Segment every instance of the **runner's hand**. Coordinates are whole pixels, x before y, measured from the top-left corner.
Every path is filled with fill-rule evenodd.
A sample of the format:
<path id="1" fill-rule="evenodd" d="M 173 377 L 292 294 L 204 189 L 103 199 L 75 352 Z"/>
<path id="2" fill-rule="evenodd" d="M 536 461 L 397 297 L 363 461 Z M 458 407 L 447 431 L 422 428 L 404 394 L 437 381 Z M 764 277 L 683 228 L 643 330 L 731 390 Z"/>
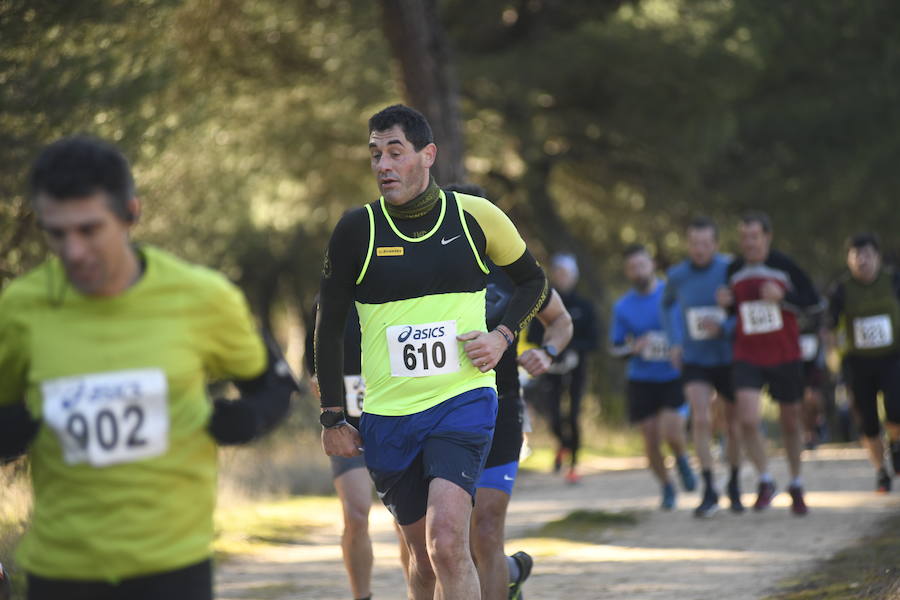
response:
<path id="1" fill-rule="evenodd" d="M 760 295 L 763 300 L 774 302 L 781 302 L 783 299 L 785 294 L 784 289 L 779 285 L 771 281 L 765 281 L 760 288 Z"/>
<path id="2" fill-rule="evenodd" d="M 320 399 L 320 390 L 317 377 L 316 375 L 312 375 L 309 380 L 310 384 L 310 390 L 317 400 Z"/>
<path id="3" fill-rule="evenodd" d="M 322 429 L 322 446 L 327 456 L 337 456 L 347 458 L 358 456 L 362 453 L 362 440 L 356 428 L 349 424 L 345 424 L 338 427 L 326 428 Z"/>
<path id="4" fill-rule="evenodd" d="M 723 308 L 730 308 L 734 303 L 735 298 L 732 290 L 726 286 L 721 286 L 716 291 L 716 298 L 717 304 Z"/>
<path id="5" fill-rule="evenodd" d="M 631 350 L 632 354 L 641 354 L 646 346 L 647 346 L 650 340 L 649 336 L 645 334 L 631 341 Z"/>
<path id="6" fill-rule="evenodd" d="M 701 330 L 708 333 L 711 338 L 718 338 L 722 333 L 722 327 L 721 322 L 713 318 L 707 317 L 700 320 L 699 325 Z"/>
<path id="7" fill-rule="evenodd" d="M 464 350 L 472 363 L 482 372 L 487 372 L 494 368 L 508 347 L 506 339 L 503 334 L 498 331 L 485 332 L 481 331 L 470 331 L 457 336 L 458 340 L 464 342 Z"/>
<path id="8" fill-rule="evenodd" d="M 517 362 L 533 377 L 540 375 L 546 372 L 552 363 L 550 356 L 543 349 L 530 349 L 522 353 Z"/>

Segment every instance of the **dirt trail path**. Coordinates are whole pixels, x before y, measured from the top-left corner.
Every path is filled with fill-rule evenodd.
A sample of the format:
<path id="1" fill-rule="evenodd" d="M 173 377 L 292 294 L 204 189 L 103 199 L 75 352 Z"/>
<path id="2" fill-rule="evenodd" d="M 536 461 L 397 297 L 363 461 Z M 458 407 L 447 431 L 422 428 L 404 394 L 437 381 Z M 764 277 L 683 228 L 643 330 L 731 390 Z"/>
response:
<path id="1" fill-rule="evenodd" d="M 802 519 L 790 515 L 787 495 L 781 492 L 768 512 L 736 515 L 724 510 L 710 520 L 696 520 L 690 513 L 698 501 L 697 493 L 681 493 L 676 511 L 667 514 L 657 510 L 658 492 L 640 459 L 602 460 L 585 466 L 582 482 L 574 486 L 565 486 L 560 478 L 543 474 L 526 474 L 518 481 L 508 520 L 508 551 L 525 550 L 535 555 L 535 569 L 525 589 L 528 600 L 588 599 L 679 600 L 709 599 L 756 600 L 772 592 L 777 581 L 803 571 L 875 529 L 881 519 L 900 508 L 900 494 L 880 496 L 873 493 L 874 475 L 860 450 L 822 449 L 807 455 L 803 470 L 811 513 Z M 218 575 L 218 596 L 223 599 L 264 600 L 343 600 L 350 597 L 341 558 L 337 528 L 308 545 L 283 547 L 222 565 Z M 636 526 L 606 530 L 594 543 L 532 537 L 535 528 L 548 521 L 557 519 L 576 509 L 641 511 L 641 518 Z M 371 518 L 376 560 L 373 587 L 374 598 L 396 600 L 405 598 L 396 545 L 388 513 L 378 505 Z M 755 483 L 750 467 L 744 467 L 744 504 L 752 502 Z M 773 460 L 773 473 L 781 491 L 788 480 L 784 460 Z"/>

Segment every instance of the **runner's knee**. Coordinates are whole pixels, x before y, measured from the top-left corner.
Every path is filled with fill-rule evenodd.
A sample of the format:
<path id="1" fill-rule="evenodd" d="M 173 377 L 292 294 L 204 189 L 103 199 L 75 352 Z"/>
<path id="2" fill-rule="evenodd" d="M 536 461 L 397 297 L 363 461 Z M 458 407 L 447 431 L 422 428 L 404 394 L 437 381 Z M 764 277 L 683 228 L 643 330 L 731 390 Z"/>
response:
<path id="1" fill-rule="evenodd" d="M 445 573 L 458 571 L 463 563 L 470 558 L 470 550 L 466 542 L 466 538 L 457 528 L 436 526 L 429 532 L 428 547 L 428 553 L 433 567 L 436 571 Z"/>
<path id="2" fill-rule="evenodd" d="M 692 413 L 692 424 L 695 430 L 702 430 L 709 431 L 712 427 L 712 421 L 708 412 L 709 411 L 696 411 Z"/>
<path id="3" fill-rule="evenodd" d="M 489 553 L 498 546 L 502 547 L 504 536 L 503 520 L 502 515 L 492 514 L 477 515 L 473 518 L 471 536 L 472 534 L 472 545 L 476 555 L 485 555 Z"/>
<path id="4" fill-rule="evenodd" d="M 346 506 L 344 512 L 344 532 L 353 535 L 363 535 L 368 532 L 369 524 L 368 518 L 369 510 L 354 506 Z"/>

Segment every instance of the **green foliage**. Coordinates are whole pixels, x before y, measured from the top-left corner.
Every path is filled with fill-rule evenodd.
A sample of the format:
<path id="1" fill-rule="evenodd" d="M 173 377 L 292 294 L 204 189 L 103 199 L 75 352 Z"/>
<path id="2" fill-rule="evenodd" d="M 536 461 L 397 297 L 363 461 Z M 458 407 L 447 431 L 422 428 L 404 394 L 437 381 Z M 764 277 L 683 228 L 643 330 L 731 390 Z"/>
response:
<path id="1" fill-rule="evenodd" d="M 170 0 L 146 0 L 140 3 L 116 2 L 64 3 L 45 1 L 3 0 L 0 4 L 0 121 L 0 146 L 3 150 L 0 165 L 0 197 L 5 198 L 0 209 L 0 283 L 38 260 L 43 252 L 36 235 L 25 194 L 25 174 L 39 147 L 61 136 L 77 132 L 90 133 L 111 139 L 129 149 L 140 142 L 151 143 L 165 134 L 165 127 L 154 114 L 162 100 L 167 81 L 171 78 L 171 50 L 167 49 L 164 21 L 174 2 Z"/>
<path id="2" fill-rule="evenodd" d="M 892 232 L 900 223 L 893 196 L 900 183 L 892 163 L 900 145 L 897 111 L 900 51 L 894 32 L 900 6 L 888 0 L 793 3 L 747 0 L 535 0 L 468 2 L 445 0 L 439 4 L 461 84 L 468 171 L 520 226 L 539 258 L 561 249 L 580 254 L 584 287 L 605 309 L 624 288 L 618 257 L 623 244 L 641 240 L 654 248 L 662 267 L 682 257 L 682 229 L 691 216 L 703 212 L 721 221 L 725 249 L 734 250 L 735 214 L 753 206 L 773 213 L 777 245 L 795 255 L 821 285 L 833 277 L 843 262 L 840 241 L 856 229 L 873 228 L 885 237 L 889 256 L 900 252 Z M 133 161 L 145 210 L 135 236 L 223 270 L 242 285 L 266 322 L 309 304 L 316 289 L 322 250 L 334 224 L 346 209 L 375 197 L 364 143 L 366 117 L 397 98 L 397 74 L 385 42 L 377 4 L 355 0 L 166 0 L 71 2 L 0 0 L 0 195 L 0 283 L 33 264 L 44 254 L 24 193 L 25 172 L 38 147 L 62 135 L 82 130 L 115 140 Z M 619 364 L 605 364 L 597 381 L 613 381 Z"/>

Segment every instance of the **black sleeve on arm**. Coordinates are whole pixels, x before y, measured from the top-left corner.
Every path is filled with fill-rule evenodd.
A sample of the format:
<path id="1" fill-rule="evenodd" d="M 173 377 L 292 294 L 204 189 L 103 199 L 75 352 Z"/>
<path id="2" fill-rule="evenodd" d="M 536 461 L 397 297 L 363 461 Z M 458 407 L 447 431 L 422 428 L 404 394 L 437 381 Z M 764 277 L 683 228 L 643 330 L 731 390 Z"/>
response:
<path id="1" fill-rule="evenodd" d="M 829 292 L 828 301 L 828 307 L 826 325 L 829 329 L 833 329 L 837 328 L 841 315 L 844 310 L 844 304 L 845 290 L 843 280 L 839 280 L 834 284 Z"/>
<path id="2" fill-rule="evenodd" d="M 726 279 L 723 285 L 734 291 L 731 281 L 733 276 L 743 267 L 743 258 L 736 258 L 731 261 L 726 269 Z M 726 308 L 726 313 L 730 316 L 735 316 L 737 313 L 737 303 L 736 301 Z"/>
<path id="3" fill-rule="evenodd" d="M 25 453 L 28 447 L 38 432 L 41 422 L 32 418 L 24 403 L 21 403 L 0 407 L 0 464 L 10 461 Z"/>
<path id="4" fill-rule="evenodd" d="M 528 324 L 540 309 L 548 295 L 548 280 L 543 270 L 527 248 L 520 257 L 511 264 L 501 267 L 517 286 L 515 290 L 500 323 L 506 326 L 515 334 Z"/>
<path id="5" fill-rule="evenodd" d="M 821 299 L 815 287 L 807 274 L 791 261 L 787 260 L 784 266 L 790 277 L 792 285 L 790 289 L 786 292 L 784 299 L 785 304 L 792 306 L 801 311 L 813 309 L 817 308 L 821 309 Z"/>
<path id="6" fill-rule="evenodd" d="M 348 312 L 354 299 L 356 281 L 368 248 L 369 226 L 366 210 L 362 208 L 346 214 L 338 223 L 329 242 L 324 261 L 315 334 L 315 367 L 320 389 L 322 407 L 343 407 L 345 403 L 343 392 L 344 334 Z"/>
<path id="7" fill-rule="evenodd" d="M 315 368 L 315 359 L 314 361 L 315 349 L 314 339 L 315 333 L 315 327 L 318 310 L 318 297 L 312 309 L 310 320 L 306 326 L 305 346 L 304 357 L 304 365 L 309 375 L 312 376 L 316 375 Z"/>
<path id="8" fill-rule="evenodd" d="M 275 428 L 288 415 L 292 393 L 299 391 L 298 385 L 277 344 L 270 335 L 264 334 L 267 350 L 267 367 L 261 376 L 250 380 L 237 380 L 233 382 L 240 392 L 241 397 L 237 400 L 215 399 L 213 413 L 209 426 L 209 430 L 215 440 L 221 445 L 232 445 L 248 443 L 263 436 Z"/>

